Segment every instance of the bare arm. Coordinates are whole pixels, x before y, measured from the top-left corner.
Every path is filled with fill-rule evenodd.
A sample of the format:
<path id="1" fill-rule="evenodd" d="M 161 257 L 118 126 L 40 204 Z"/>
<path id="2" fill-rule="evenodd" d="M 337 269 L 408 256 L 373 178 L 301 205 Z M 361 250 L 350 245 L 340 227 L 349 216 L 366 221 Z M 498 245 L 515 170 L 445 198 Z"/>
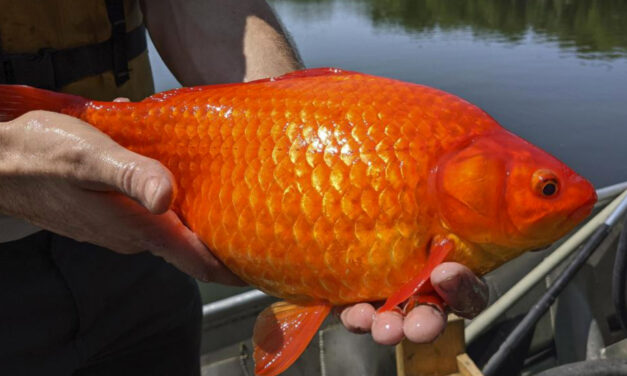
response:
<path id="1" fill-rule="evenodd" d="M 248 81 L 271 76 L 277 76 L 302 67 L 295 49 L 291 46 L 285 33 L 273 11 L 265 0 L 149 0 L 141 0 L 146 24 L 155 45 L 166 64 L 181 83 L 185 86 L 218 83 Z"/>

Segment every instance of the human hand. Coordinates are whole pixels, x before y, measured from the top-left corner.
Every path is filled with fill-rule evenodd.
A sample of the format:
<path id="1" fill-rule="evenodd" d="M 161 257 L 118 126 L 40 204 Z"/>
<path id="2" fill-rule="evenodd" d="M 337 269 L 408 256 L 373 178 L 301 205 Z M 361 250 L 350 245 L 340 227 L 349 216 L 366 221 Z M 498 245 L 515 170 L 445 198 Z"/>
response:
<path id="1" fill-rule="evenodd" d="M 345 308 L 340 313 L 340 320 L 348 330 L 355 333 L 362 333 L 371 332 L 374 340 L 380 344 L 389 345 L 394 345 L 398 343 L 405 337 L 416 343 L 428 343 L 434 341 L 443 331 L 446 325 L 446 315 L 431 305 L 418 305 L 404 317 L 400 313 L 392 311 L 377 313 L 373 305 L 366 303 L 359 303 Z M 473 318 L 486 307 L 488 299 L 488 289 L 486 284 L 478 278 L 466 267 L 457 263 L 448 262 L 437 266 L 431 274 L 431 283 L 438 294 L 445 302 L 451 311 L 462 317 Z"/>
<path id="2" fill-rule="evenodd" d="M 147 250 L 171 263 L 181 270 L 203 281 L 237 284 L 242 282 L 220 263 L 169 207 L 174 195 L 174 185 L 171 173 L 159 162 L 129 151 L 92 126 L 73 117 L 45 111 L 33 111 L 0 125 L 0 213 L 25 219 L 43 228 L 71 238 L 96 244 L 121 253 L 136 253 Z"/>

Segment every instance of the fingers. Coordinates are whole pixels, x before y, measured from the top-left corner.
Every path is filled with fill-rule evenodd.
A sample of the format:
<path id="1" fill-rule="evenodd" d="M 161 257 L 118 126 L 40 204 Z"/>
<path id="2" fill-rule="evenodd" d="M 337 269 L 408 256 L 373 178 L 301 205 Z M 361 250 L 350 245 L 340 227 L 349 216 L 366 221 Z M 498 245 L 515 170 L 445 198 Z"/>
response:
<path id="1" fill-rule="evenodd" d="M 340 318 L 345 327 L 351 332 L 360 333 L 371 331 L 373 339 L 380 344 L 389 345 L 397 344 L 405 337 L 409 340 L 416 343 L 430 343 L 437 339 L 446 327 L 446 317 L 444 313 L 430 305 L 420 305 L 411 310 L 404 318 L 400 313 L 393 311 L 389 312 L 377 313 L 372 305 L 365 303 L 361 303 L 344 308 L 340 314 Z M 449 262 L 441 264 L 434 269 L 431 275 L 431 282 L 438 294 L 456 314 L 469 318 L 474 317 L 486 307 L 488 300 L 488 286 L 463 265 Z"/>
<path id="2" fill-rule="evenodd" d="M 157 218 L 159 222 L 159 233 L 155 232 L 151 241 L 147 244 L 152 253 L 161 257 L 184 272 L 203 282 L 214 282 L 232 285 L 245 285 L 242 281 L 226 268 L 209 250 L 192 231 L 188 229 L 171 210 L 161 216 L 151 216 Z"/>
<path id="3" fill-rule="evenodd" d="M 101 196 L 99 199 L 104 206 L 108 203 L 109 214 L 113 219 L 103 224 L 102 232 L 110 235 L 100 240 L 104 246 L 122 253 L 134 253 L 139 251 L 147 250 L 170 263 L 180 270 L 203 282 L 215 282 L 232 285 L 241 285 L 245 284 L 223 265 L 188 227 L 184 225 L 176 214 L 170 210 L 160 215 L 139 212 L 139 206 L 128 199 L 121 196 L 114 200 L 99 193 L 91 193 L 96 196 Z M 127 246 L 134 243 L 133 247 Z"/>
<path id="4" fill-rule="evenodd" d="M 91 161 L 91 179 L 103 184 L 124 194 L 138 202 L 152 213 L 157 214 L 165 212 L 169 207 L 174 197 L 174 180 L 170 172 L 159 162 L 132 152 L 116 144 L 112 143 Z"/>
<path id="5" fill-rule="evenodd" d="M 32 111 L 15 120 L 12 136 L 15 140 L 15 148 L 22 162 L 13 168 L 24 174 L 39 176 L 58 176 L 66 181 L 73 182 L 82 188 L 116 190 L 132 198 L 153 213 L 162 213 L 167 210 L 174 196 L 174 183 L 170 172 L 159 162 L 127 150 L 99 130 L 76 118 L 61 114 L 44 111 Z"/>
<path id="6" fill-rule="evenodd" d="M 354 333 L 363 333 L 370 332 L 372 326 L 375 313 L 375 309 L 371 304 L 365 303 L 359 303 L 355 305 L 346 307 L 341 311 L 340 318 L 344 326 L 350 331 Z"/>
<path id="7" fill-rule="evenodd" d="M 7 154 L 18 155 L 8 164 L 14 179 L 22 179 L 22 185 L 10 192 L 21 200 L 10 210 L 45 228 L 78 240 L 87 241 L 123 253 L 134 253 L 148 250 L 170 262 L 185 272 L 203 281 L 237 284 L 242 283 L 218 261 L 193 233 L 183 225 L 174 212 L 167 211 L 174 196 L 174 180 L 170 172 L 159 162 L 127 150 L 99 130 L 80 120 L 66 115 L 43 111 L 32 111 L 11 122 L 7 135 L 12 141 Z M 119 191 L 125 195 L 97 192 L 98 190 Z"/>
<path id="8" fill-rule="evenodd" d="M 393 311 L 389 311 L 375 314 L 372 323 L 371 331 L 373 339 L 378 343 L 385 345 L 393 345 L 397 344 L 405 337 L 409 340 L 416 343 L 429 343 L 434 341 L 444 331 L 446 324 L 446 316 L 435 308 L 429 305 L 420 305 L 410 311 L 404 318 L 399 312 Z"/>
<path id="9" fill-rule="evenodd" d="M 374 341 L 384 345 L 394 345 L 399 343 L 403 338 L 403 316 L 399 313 L 395 311 L 391 311 L 380 313 L 376 313 L 375 309 L 370 303 L 359 303 L 352 306 L 348 306 L 343 309 L 340 314 L 340 319 L 344 326 L 350 331 L 354 333 L 364 333 L 371 332 Z"/>
<path id="10" fill-rule="evenodd" d="M 77 188 L 70 199 L 72 204 L 63 205 L 66 216 L 80 225 L 59 221 L 47 228 L 78 240 L 88 241 L 120 253 L 129 254 L 148 251 L 162 258 L 184 272 L 202 281 L 238 285 L 243 285 L 243 282 L 230 272 L 209 250 L 190 229 L 186 227 L 172 210 L 160 215 L 151 214 L 131 199 L 122 195 L 97 192 Z M 72 205 L 77 201 L 82 205 Z"/>
<path id="11" fill-rule="evenodd" d="M 386 311 L 375 315 L 371 329 L 372 331 L 372 336 L 375 342 L 385 345 L 397 345 L 403 338 L 403 317 L 399 312 L 393 311 Z"/>
<path id="12" fill-rule="evenodd" d="M 434 307 L 430 305 L 419 305 L 409 312 L 405 318 L 403 325 L 403 334 L 411 341 L 417 343 L 428 343 L 432 342 L 444 331 L 446 324 L 446 318 L 444 314 Z"/>
<path id="13" fill-rule="evenodd" d="M 370 303 L 359 303 L 355 305 L 346 307 L 341 311 L 340 316 L 341 321 L 348 330 L 354 333 L 364 333 L 371 332 L 373 340 L 378 343 L 385 345 L 394 345 L 400 342 L 403 338 L 403 316 L 399 313 L 394 311 L 390 312 L 376 313 L 375 309 Z"/>
<path id="14" fill-rule="evenodd" d="M 135 200 L 155 215 L 167 211 L 174 197 L 174 178 L 167 168 L 157 161 L 133 152 L 121 146 L 106 135 L 90 125 L 72 117 L 56 114 L 54 123 L 62 124 L 63 128 L 73 135 L 72 143 L 61 143 L 59 153 L 66 155 L 65 159 L 69 161 L 66 173 L 74 178 L 78 179 L 82 186 L 88 188 L 103 188 L 116 190 Z"/>
<path id="15" fill-rule="evenodd" d="M 472 318 L 479 314 L 486 307 L 488 300 L 488 289 L 487 285 L 473 274 L 469 269 L 462 265 L 457 263 L 448 262 L 435 267 L 431 275 L 431 282 L 436 291 L 453 311 L 460 316 L 468 318 Z"/>

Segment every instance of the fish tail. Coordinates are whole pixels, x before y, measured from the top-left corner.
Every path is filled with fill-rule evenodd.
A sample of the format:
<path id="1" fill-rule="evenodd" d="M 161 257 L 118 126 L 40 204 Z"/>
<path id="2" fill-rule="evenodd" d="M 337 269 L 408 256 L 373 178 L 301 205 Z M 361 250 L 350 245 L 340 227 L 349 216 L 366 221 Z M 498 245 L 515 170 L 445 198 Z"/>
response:
<path id="1" fill-rule="evenodd" d="M 85 105 L 89 100 L 79 96 L 68 94 L 49 91 L 28 86 L 18 85 L 6 85 L 0 84 L 0 121 L 10 121 L 30 111 L 37 110 L 44 110 L 69 114 L 76 115 L 81 112 Z"/>
<path id="2" fill-rule="evenodd" d="M 308 305 L 299 305 L 282 301 L 275 303 L 263 311 L 256 320 L 253 336 L 255 367 L 255 374 L 261 376 L 275 376 L 287 369 L 303 352 L 331 310 L 331 305 L 327 303 L 320 303 Z"/>

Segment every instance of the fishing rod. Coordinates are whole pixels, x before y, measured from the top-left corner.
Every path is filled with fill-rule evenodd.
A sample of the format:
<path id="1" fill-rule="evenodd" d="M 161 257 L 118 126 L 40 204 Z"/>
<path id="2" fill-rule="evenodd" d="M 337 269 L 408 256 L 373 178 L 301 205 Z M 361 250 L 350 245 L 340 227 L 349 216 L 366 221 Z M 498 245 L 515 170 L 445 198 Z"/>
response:
<path id="1" fill-rule="evenodd" d="M 627 332 L 627 306 L 626 302 L 627 276 L 627 219 L 625 219 L 622 232 L 619 239 L 614 264 L 612 279 L 612 298 L 618 320 L 623 330 Z"/>
<path id="2" fill-rule="evenodd" d="M 620 202 L 603 223 L 598 226 L 563 272 L 559 275 L 555 281 L 542 297 L 531 309 L 523 319 L 509 335 L 501 345 L 494 355 L 491 357 L 482 370 L 484 376 L 495 376 L 499 374 L 500 369 L 511 353 L 517 349 L 527 334 L 535 328 L 536 324 L 553 303 L 566 286 L 610 232 L 613 227 L 627 210 L 627 196 L 623 195 Z"/>

